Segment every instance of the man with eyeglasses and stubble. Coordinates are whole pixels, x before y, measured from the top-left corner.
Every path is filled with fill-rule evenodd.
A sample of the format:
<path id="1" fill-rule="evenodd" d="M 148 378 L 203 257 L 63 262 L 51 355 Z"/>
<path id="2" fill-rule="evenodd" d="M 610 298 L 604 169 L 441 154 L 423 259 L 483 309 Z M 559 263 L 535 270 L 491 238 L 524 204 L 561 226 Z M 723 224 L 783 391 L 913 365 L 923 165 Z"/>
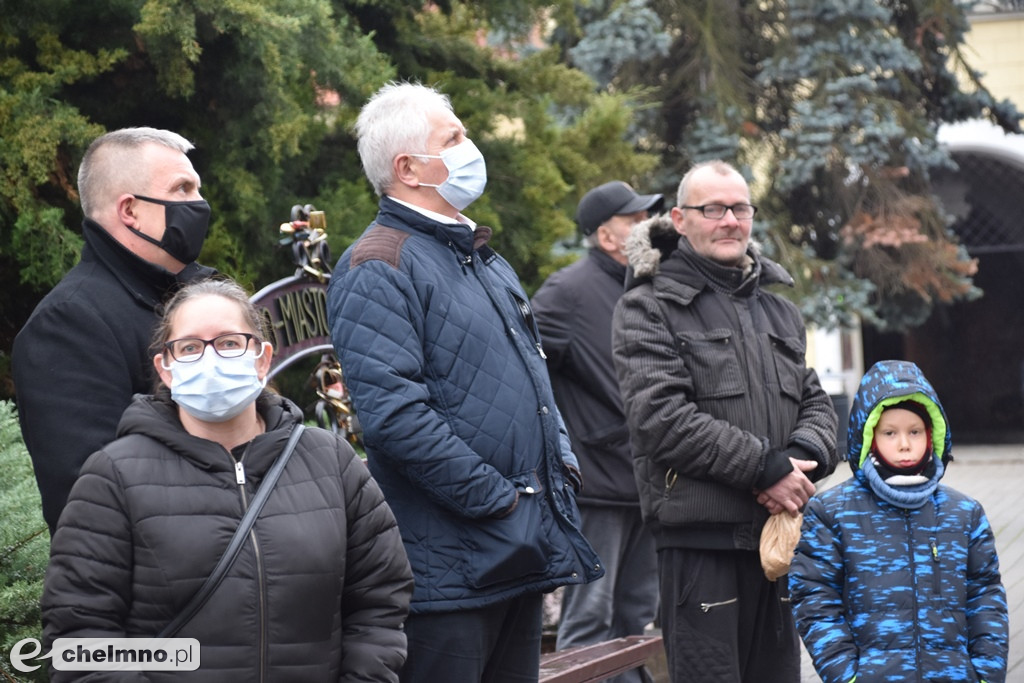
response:
<path id="1" fill-rule="evenodd" d="M 794 283 L 781 266 L 762 255 L 750 236 L 755 212 L 747 182 L 733 166 L 718 160 L 697 164 L 682 178 L 672 212 L 636 225 L 625 245 L 631 269 L 627 290 L 617 304 L 613 320 L 613 355 L 634 453 L 634 467 L 645 523 L 651 527 L 657 546 L 661 604 L 660 619 L 672 682 L 799 683 L 799 641 L 790 607 L 785 576 L 769 582 L 762 569 L 758 552 L 761 530 L 770 514 L 796 515 L 815 491 L 814 483 L 836 469 L 837 418 L 830 399 L 805 361 L 806 331 L 797 306 L 766 287 Z"/>

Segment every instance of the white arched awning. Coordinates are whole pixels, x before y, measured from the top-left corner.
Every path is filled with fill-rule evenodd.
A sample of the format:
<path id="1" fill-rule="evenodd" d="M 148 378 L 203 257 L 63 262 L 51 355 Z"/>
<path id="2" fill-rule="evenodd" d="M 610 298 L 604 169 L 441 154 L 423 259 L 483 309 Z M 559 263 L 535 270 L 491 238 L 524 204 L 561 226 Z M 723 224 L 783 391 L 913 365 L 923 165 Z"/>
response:
<path id="1" fill-rule="evenodd" d="M 938 130 L 938 140 L 955 153 L 969 153 L 994 156 L 1024 169 L 1024 135 L 1008 133 L 989 121 L 979 120 L 971 120 L 952 124 L 944 124 Z"/>
<path id="2" fill-rule="evenodd" d="M 938 140 L 947 147 L 958 167 L 956 171 L 940 171 L 932 174 L 932 187 L 945 208 L 955 219 L 952 228 L 972 255 L 991 253 L 1024 251 L 1024 226 L 1019 218 L 1020 198 L 1024 196 L 1024 135 L 1007 133 L 988 121 L 973 120 L 942 126 L 938 133 Z"/>

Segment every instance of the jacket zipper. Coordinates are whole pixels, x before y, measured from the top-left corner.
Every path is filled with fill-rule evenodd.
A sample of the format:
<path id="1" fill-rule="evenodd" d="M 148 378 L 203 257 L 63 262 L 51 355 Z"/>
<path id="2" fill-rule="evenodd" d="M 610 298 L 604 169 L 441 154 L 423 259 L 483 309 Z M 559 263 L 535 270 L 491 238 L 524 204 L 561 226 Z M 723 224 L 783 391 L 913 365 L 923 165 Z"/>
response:
<path id="1" fill-rule="evenodd" d="M 678 479 L 678 474 L 673 468 L 669 468 L 666 472 L 665 477 L 665 485 L 663 499 L 667 501 L 670 495 L 671 491 Z"/>
<path id="2" fill-rule="evenodd" d="M 917 672 L 917 680 L 921 680 L 920 675 L 921 668 L 920 655 L 921 636 L 919 618 L 919 579 L 917 563 L 915 559 L 913 530 L 911 526 L 910 511 L 904 510 L 905 529 L 907 534 L 907 544 L 913 584 L 911 593 L 913 597 L 913 615 L 915 668 Z"/>
<path id="3" fill-rule="evenodd" d="M 712 609 L 719 607 L 730 605 L 738 602 L 738 597 L 727 600 L 718 602 L 709 603 L 703 602 L 700 604 L 700 608 L 703 613 L 708 613 Z"/>
<path id="4" fill-rule="evenodd" d="M 266 679 L 266 650 L 265 646 L 266 618 L 266 609 L 264 593 L 264 586 L 265 580 L 260 549 L 254 527 L 249 530 L 249 538 L 252 543 L 256 560 L 259 625 L 259 641 L 258 645 L 259 659 L 258 666 L 259 676 L 258 680 L 262 682 Z M 242 515 L 246 513 L 249 503 L 245 486 L 246 480 L 243 460 L 249 449 L 246 449 L 241 458 L 234 461 L 236 482 L 239 487 L 242 503 Z"/>

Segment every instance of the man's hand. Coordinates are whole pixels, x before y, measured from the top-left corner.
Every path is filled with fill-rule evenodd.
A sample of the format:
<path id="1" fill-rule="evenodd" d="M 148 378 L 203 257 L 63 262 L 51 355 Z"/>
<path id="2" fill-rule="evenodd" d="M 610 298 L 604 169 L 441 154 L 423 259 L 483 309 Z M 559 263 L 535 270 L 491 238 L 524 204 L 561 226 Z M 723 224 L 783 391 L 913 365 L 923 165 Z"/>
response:
<path id="1" fill-rule="evenodd" d="M 804 473 L 817 468 L 817 462 L 793 458 L 789 458 L 794 467 L 793 471 L 765 490 L 758 492 L 757 501 L 768 509 L 769 513 L 774 514 L 786 511 L 792 516 L 796 516 L 815 491 L 814 485 Z"/>

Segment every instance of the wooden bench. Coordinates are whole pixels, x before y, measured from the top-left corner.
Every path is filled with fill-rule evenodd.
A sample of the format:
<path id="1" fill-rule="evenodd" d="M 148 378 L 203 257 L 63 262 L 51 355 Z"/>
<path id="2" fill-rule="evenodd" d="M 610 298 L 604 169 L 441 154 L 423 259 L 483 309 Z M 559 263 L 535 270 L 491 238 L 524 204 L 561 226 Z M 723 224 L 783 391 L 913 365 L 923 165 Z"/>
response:
<path id="1" fill-rule="evenodd" d="M 620 638 L 591 645 L 581 646 L 541 655 L 539 683 L 590 683 L 604 680 L 620 673 L 640 667 L 651 657 L 659 653 L 662 648 L 662 637 L 658 635 L 642 635 Z"/>

